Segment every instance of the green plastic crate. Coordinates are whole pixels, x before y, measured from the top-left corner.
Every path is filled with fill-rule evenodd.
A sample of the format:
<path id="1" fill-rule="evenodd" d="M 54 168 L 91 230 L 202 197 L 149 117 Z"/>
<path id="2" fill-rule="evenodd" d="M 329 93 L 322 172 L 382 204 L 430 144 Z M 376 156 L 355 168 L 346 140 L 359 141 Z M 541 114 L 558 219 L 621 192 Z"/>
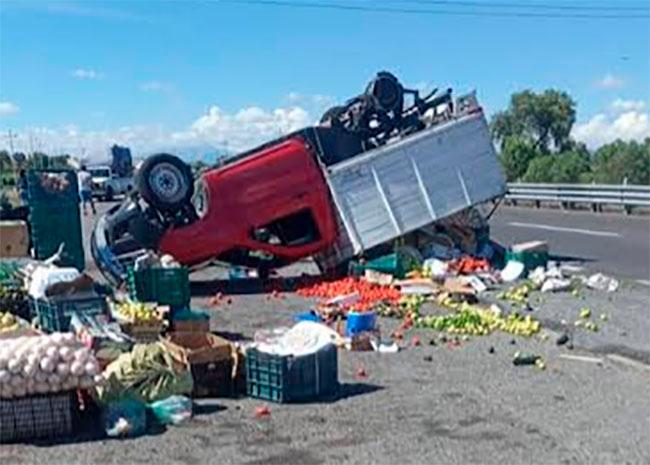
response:
<path id="1" fill-rule="evenodd" d="M 248 396 L 280 403 L 315 400 L 335 394 L 338 388 L 338 361 L 337 348 L 332 344 L 316 353 L 299 357 L 274 355 L 261 352 L 254 348 L 246 351 L 246 388 Z"/>
<path id="2" fill-rule="evenodd" d="M 526 272 L 533 270 L 539 266 L 546 267 L 549 259 L 549 255 L 547 251 L 542 251 L 514 252 L 510 250 L 507 250 L 505 256 L 505 263 L 512 261 L 517 261 L 523 263 Z"/>
<path id="3" fill-rule="evenodd" d="M 69 203 L 79 203 L 77 176 L 73 170 L 29 170 L 27 174 L 27 193 L 30 206 L 39 203 L 58 203 L 62 202 Z M 66 187 L 62 189 L 54 188 L 53 184 L 46 181 L 48 178 L 52 179 L 55 177 L 62 180 L 66 183 Z"/>
<path id="4" fill-rule="evenodd" d="M 35 314 L 42 330 L 49 332 L 64 332 L 70 330 L 70 322 L 73 314 L 78 313 L 91 316 L 96 315 L 108 315 L 108 306 L 105 296 L 76 297 L 66 296 L 41 299 L 31 299 L 32 313 Z"/>
<path id="5" fill-rule="evenodd" d="M 368 261 L 362 264 L 356 264 L 352 265 L 352 273 L 355 275 L 361 275 L 367 269 L 383 273 L 390 274 L 399 279 L 404 278 L 408 272 L 418 268 L 421 264 L 417 258 L 404 252 L 397 251 L 397 252 L 382 256 Z"/>
<path id="6" fill-rule="evenodd" d="M 181 307 L 188 306 L 191 298 L 188 269 L 184 267 L 164 268 L 159 267 L 147 268 L 136 271 L 130 266 L 127 275 L 127 284 L 131 298 L 138 301 L 145 302 L 156 302 L 161 305 L 167 305 L 171 307 Z"/>
<path id="7" fill-rule="evenodd" d="M 84 270 L 85 258 L 82 237 L 81 220 L 79 214 L 79 208 L 77 203 L 63 203 L 52 205 L 41 203 L 30 205 L 29 219 L 31 227 L 31 236 L 36 259 L 46 259 L 57 251 L 61 243 L 65 243 L 61 266 L 73 266 L 80 270 Z"/>

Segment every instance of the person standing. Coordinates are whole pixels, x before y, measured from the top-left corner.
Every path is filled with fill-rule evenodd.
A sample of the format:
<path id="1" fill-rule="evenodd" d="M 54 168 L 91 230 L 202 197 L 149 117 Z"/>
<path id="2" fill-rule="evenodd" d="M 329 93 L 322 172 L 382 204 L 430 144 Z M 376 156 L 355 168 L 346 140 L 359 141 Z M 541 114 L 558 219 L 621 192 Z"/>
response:
<path id="1" fill-rule="evenodd" d="M 17 183 L 17 187 L 19 192 L 19 196 L 22 205 L 28 205 L 28 186 L 26 173 L 25 169 L 20 169 Z"/>
<path id="2" fill-rule="evenodd" d="M 97 214 L 92 196 L 92 176 L 87 170 L 86 166 L 82 165 L 77 175 L 78 179 L 78 187 L 84 215 L 87 215 L 87 204 L 90 203 L 91 209 L 93 214 Z"/>

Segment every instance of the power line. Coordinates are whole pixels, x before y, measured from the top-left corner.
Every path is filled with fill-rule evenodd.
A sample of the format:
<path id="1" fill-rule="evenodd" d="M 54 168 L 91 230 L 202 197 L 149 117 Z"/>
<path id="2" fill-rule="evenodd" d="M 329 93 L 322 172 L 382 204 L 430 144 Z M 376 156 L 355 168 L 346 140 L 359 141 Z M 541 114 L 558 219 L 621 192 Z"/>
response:
<path id="1" fill-rule="evenodd" d="M 221 0 L 222 3 L 244 4 L 251 5 L 286 7 L 322 9 L 379 13 L 418 14 L 444 16 L 442 15 L 488 17 L 550 18 L 563 19 L 650 19 L 650 15 L 632 14 L 581 13 L 547 12 L 503 12 L 447 10 L 443 9 L 399 8 L 379 6 L 375 4 L 371 6 L 346 4 L 326 2 L 303 2 L 288 0 Z"/>
<path id="2" fill-rule="evenodd" d="M 614 6 L 576 5 L 562 5 L 546 3 L 500 3 L 458 0 L 391 0 L 401 3 L 410 3 L 426 5 L 452 6 L 465 7 L 494 8 L 517 9 L 532 9 L 578 11 L 631 11 L 650 12 L 650 2 L 645 6 Z"/>

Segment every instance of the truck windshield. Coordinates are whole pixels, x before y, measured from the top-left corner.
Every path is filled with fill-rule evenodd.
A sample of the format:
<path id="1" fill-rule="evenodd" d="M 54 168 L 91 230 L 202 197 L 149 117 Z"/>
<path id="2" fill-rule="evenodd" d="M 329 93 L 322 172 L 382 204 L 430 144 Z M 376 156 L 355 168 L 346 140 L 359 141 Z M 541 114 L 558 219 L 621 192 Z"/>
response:
<path id="1" fill-rule="evenodd" d="M 89 169 L 90 173 L 92 177 L 110 177 L 110 170 L 108 169 Z"/>

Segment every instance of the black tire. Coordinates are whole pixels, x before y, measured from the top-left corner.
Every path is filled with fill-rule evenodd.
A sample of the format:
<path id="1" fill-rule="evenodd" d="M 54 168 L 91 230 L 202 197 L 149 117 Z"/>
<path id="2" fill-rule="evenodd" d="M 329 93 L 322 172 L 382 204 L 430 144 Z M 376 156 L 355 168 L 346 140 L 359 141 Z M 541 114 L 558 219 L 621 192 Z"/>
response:
<path id="1" fill-rule="evenodd" d="M 136 177 L 136 184 L 139 194 L 151 205 L 155 208 L 162 211 L 176 211 L 189 202 L 194 192 L 193 176 L 190 167 L 179 158 L 170 154 L 163 154 L 152 155 L 144 161 Z"/>
<path id="2" fill-rule="evenodd" d="M 106 194 L 105 197 L 106 201 L 112 201 L 114 196 L 114 192 L 112 187 L 110 186 L 108 186 L 106 190 Z"/>

